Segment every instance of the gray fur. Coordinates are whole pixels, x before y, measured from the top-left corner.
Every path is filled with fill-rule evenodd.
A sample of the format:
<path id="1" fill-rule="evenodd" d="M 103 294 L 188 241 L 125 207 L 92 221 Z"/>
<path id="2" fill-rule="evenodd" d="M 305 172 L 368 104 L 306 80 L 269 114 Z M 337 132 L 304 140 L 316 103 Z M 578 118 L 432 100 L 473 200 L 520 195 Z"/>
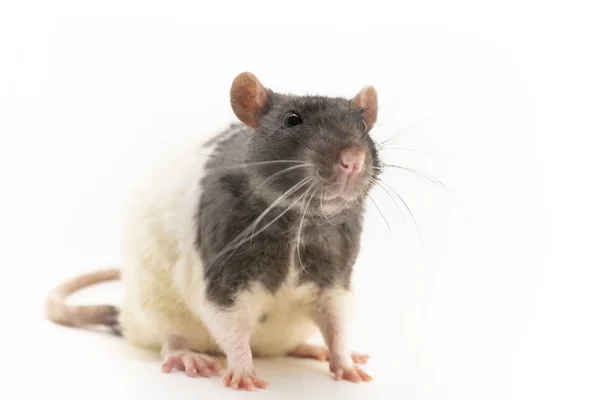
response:
<path id="1" fill-rule="evenodd" d="M 354 263 L 359 251 L 365 198 L 378 176 L 380 163 L 375 146 L 368 132 L 363 131 L 362 110 L 355 107 L 347 99 L 318 96 L 294 96 L 271 93 L 268 107 L 255 130 L 241 125 L 232 125 L 216 139 L 216 147 L 205 166 L 207 171 L 200 183 L 202 191 L 197 217 L 197 246 L 205 267 L 205 277 L 208 281 L 206 297 L 220 306 L 232 306 L 236 293 L 258 280 L 271 292 L 275 292 L 289 273 L 291 250 L 299 273 L 299 283 L 312 282 L 324 289 L 336 285 L 349 288 Z M 345 147 L 360 145 L 367 149 L 365 166 L 358 183 L 356 199 L 351 202 L 331 197 L 337 187 L 333 181 L 338 153 Z M 247 229 L 277 198 L 305 178 L 309 178 L 305 186 L 290 195 L 288 199 L 272 209 L 254 228 L 256 233 L 297 200 L 297 204 L 266 229 L 231 251 L 222 252 L 238 236 L 249 237 Z M 289 163 L 272 163 L 263 165 L 240 167 L 242 163 L 265 162 L 284 159 L 309 161 L 313 166 L 298 168 L 279 174 L 264 183 L 271 175 L 297 164 Z M 289 128 L 283 126 L 282 119 L 289 110 L 297 113 L 303 118 L 303 124 Z M 321 205 L 321 195 L 333 211 L 325 216 Z M 301 220 L 302 224 L 301 244 L 298 257 L 296 241 Z M 301 197 L 312 184 L 312 191 Z"/>

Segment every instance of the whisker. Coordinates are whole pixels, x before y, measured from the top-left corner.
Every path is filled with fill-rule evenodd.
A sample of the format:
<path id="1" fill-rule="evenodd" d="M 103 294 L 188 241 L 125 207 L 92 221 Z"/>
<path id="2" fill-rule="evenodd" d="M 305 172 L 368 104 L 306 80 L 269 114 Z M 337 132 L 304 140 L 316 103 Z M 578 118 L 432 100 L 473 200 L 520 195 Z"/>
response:
<path id="1" fill-rule="evenodd" d="M 399 165 L 385 164 L 386 167 L 390 167 L 399 169 L 407 171 L 412 173 L 416 176 L 420 177 L 426 180 L 434 186 L 442 190 L 448 196 L 458 209 L 464 217 L 468 219 L 467 214 L 462 205 L 449 189 L 440 181 L 436 178 L 422 171 L 411 168 L 400 166 Z"/>
<path id="2" fill-rule="evenodd" d="M 295 191 L 295 189 L 302 187 L 306 183 L 311 179 L 307 177 L 302 180 L 280 196 L 263 211 L 255 220 L 250 226 L 252 227 L 250 239 L 251 242 L 255 234 L 255 229 L 259 222 L 275 207 L 276 207 L 279 202 L 289 193 Z M 260 233 L 260 231 L 256 234 Z"/>
<path id="3" fill-rule="evenodd" d="M 334 183 L 332 182 L 334 181 L 329 181 L 325 179 L 320 175 L 319 170 L 320 169 L 316 169 L 316 171 L 315 171 L 318 178 L 322 180 L 324 182 L 328 184 Z"/>
<path id="4" fill-rule="evenodd" d="M 308 208 L 313 198 L 316 193 L 317 189 L 314 190 L 312 194 L 307 203 L 303 214 L 300 221 L 297 237 L 296 239 L 297 243 L 297 253 L 299 261 L 303 271 L 308 274 L 303 264 L 301 259 L 300 246 L 301 237 L 303 221 L 304 221 Z"/>
<path id="5" fill-rule="evenodd" d="M 260 214 L 255 221 L 251 224 L 252 230 L 250 236 L 250 243 L 252 243 L 252 239 L 254 236 L 256 227 L 263 217 L 267 215 L 278 203 L 286 194 L 288 192 L 285 192 Z M 287 170 L 284 170 L 277 173 L 273 174 L 258 185 L 256 189 L 261 186 L 266 182 L 264 181 L 272 180 L 273 177 Z M 290 190 L 294 189 L 298 184 L 302 183 L 306 183 L 310 178 L 306 177 L 297 184 L 293 186 Z"/>
<path id="6" fill-rule="evenodd" d="M 324 193 L 323 191 L 321 192 L 320 201 L 321 211 L 323 215 L 323 216 L 331 225 L 336 226 L 338 226 L 332 222 L 328 217 L 324 209 L 323 202 Z"/>
<path id="7" fill-rule="evenodd" d="M 413 152 L 428 154 L 437 155 L 447 155 L 447 154 L 439 152 L 426 151 L 422 150 L 400 147 L 387 147 L 379 149 L 380 151 L 397 150 Z"/>
<path id="8" fill-rule="evenodd" d="M 301 198 L 299 198 L 269 223 L 261 228 L 260 230 L 249 237 L 243 238 L 243 236 L 253 231 L 253 227 L 265 217 L 271 209 L 272 210 L 282 200 L 287 196 L 293 193 L 309 182 L 310 178 L 305 178 L 290 188 L 279 197 L 264 211 L 256 218 L 254 222 L 232 240 L 229 244 L 213 257 L 212 262 L 228 252 L 236 249 L 243 244 L 252 239 L 252 237 L 259 234 L 270 226 L 296 204 Z"/>
<path id="9" fill-rule="evenodd" d="M 381 183 L 382 182 L 373 179 L 369 180 L 374 184 L 378 186 L 387 193 L 387 194 L 392 200 L 395 204 L 399 211 L 405 225 L 406 226 L 407 225 L 405 217 L 400 206 L 398 202 L 394 197 Z"/>
<path id="10" fill-rule="evenodd" d="M 391 228 L 387 220 L 377 204 L 368 192 L 367 195 L 371 200 L 377 209 L 384 220 L 389 230 L 391 231 Z"/>
<path id="11" fill-rule="evenodd" d="M 378 148 L 383 148 L 385 144 L 397 139 L 400 134 L 405 133 L 410 130 L 422 124 L 438 115 L 439 115 L 439 113 L 435 113 L 421 120 L 416 122 L 401 130 L 387 139 L 382 142 L 378 144 Z"/>
<path id="12" fill-rule="evenodd" d="M 397 165 L 389 164 L 385 163 L 385 167 L 390 167 L 405 170 L 423 178 L 427 180 L 431 183 L 440 188 L 442 188 L 446 189 L 446 187 L 442 182 L 428 174 L 419 170 L 407 167 Z"/>
<path id="13" fill-rule="evenodd" d="M 427 180 L 435 186 L 442 190 L 449 198 L 454 204 L 465 219 L 469 219 L 468 213 L 466 211 L 463 206 L 449 188 L 448 188 L 441 182 L 434 177 L 425 173 L 421 171 L 408 169 L 409 171 L 414 173 L 415 175 Z"/>
<path id="14" fill-rule="evenodd" d="M 257 235 L 259 234 L 270 226 L 277 220 L 293 207 L 295 205 L 311 190 L 314 185 L 313 183 L 304 193 L 289 206 L 272 220 L 267 224 L 264 226 L 257 232 L 253 235 Z M 304 184 L 306 183 L 308 182 L 304 182 Z"/>
<path id="15" fill-rule="evenodd" d="M 274 164 L 291 163 L 296 164 L 300 164 L 313 165 L 305 161 L 299 160 L 270 160 L 266 161 L 243 163 L 239 164 L 227 165 L 223 165 L 214 167 L 210 167 L 206 168 L 207 171 L 220 170 L 234 169 L 245 168 L 255 166 Z M 231 160 L 221 159 L 225 161 L 231 162 L 235 160 Z M 239 159 L 234 161 L 240 161 Z"/>
<path id="16" fill-rule="evenodd" d="M 282 170 L 276 172 L 272 174 L 268 177 L 266 178 L 262 181 L 255 187 L 249 188 L 254 192 L 255 192 L 261 187 L 266 184 L 271 182 L 272 181 L 278 176 L 287 172 L 297 169 L 301 168 L 305 168 L 310 166 L 313 164 L 307 163 L 305 164 L 299 165 L 295 165 Z"/>
<path id="17" fill-rule="evenodd" d="M 385 182 L 381 181 L 380 182 L 380 183 L 386 186 L 398 197 L 405 207 L 409 214 L 412 220 L 418 235 L 418 236 L 422 246 L 423 245 L 422 238 L 421 233 L 420 235 L 420 230 L 416 221 L 416 219 L 410 208 L 406 202 L 400 194 L 391 186 Z"/>

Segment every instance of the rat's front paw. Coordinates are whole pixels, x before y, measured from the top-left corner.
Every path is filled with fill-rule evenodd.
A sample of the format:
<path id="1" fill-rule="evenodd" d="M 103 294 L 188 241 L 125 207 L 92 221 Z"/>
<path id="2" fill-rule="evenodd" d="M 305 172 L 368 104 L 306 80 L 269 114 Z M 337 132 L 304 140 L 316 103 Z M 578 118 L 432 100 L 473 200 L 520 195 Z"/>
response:
<path id="1" fill-rule="evenodd" d="M 264 389 L 268 388 L 268 383 L 265 381 L 257 377 L 255 373 L 242 370 L 233 369 L 227 372 L 224 377 L 224 385 L 230 387 L 235 390 L 244 389 L 252 391 L 256 388 L 260 389 Z"/>
<path id="2" fill-rule="evenodd" d="M 335 380 L 346 380 L 357 383 L 362 382 L 367 382 L 372 380 L 371 376 L 370 376 L 360 368 L 358 366 L 352 365 L 347 364 L 345 365 L 333 359 L 330 363 L 330 370 L 334 375 Z"/>

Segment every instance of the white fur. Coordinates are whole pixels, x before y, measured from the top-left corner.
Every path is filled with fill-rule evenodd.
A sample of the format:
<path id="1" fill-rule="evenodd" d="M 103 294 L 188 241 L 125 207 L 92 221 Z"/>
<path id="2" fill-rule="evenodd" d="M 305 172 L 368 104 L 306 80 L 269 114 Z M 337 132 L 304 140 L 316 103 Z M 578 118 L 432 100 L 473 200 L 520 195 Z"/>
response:
<path id="1" fill-rule="evenodd" d="M 331 361 L 336 367 L 347 369 L 351 369 L 353 364 L 351 354 L 351 350 L 349 346 L 348 335 L 351 322 L 350 318 L 352 305 L 352 297 L 350 293 L 346 291 L 338 291 L 332 290 L 320 298 L 315 315 L 315 320 L 322 332 L 331 353 Z"/>
<path id="2" fill-rule="evenodd" d="M 124 237 L 124 262 L 122 274 L 125 290 L 125 296 L 120 320 L 125 338 L 136 345 L 158 349 L 172 335 L 178 335 L 186 340 L 191 349 L 202 352 L 224 352 L 239 358 L 239 364 L 243 369 L 248 367 L 247 341 L 249 340 L 252 354 L 268 356 L 284 355 L 319 331 L 313 320 L 320 301 L 314 285 L 296 286 L 296 268 L 292 265 L 290 275 L 277 293 L 271 294 L 258 284 L 239 294 L 234 311 L 223 312 L 204 298 L 205 283 L 202 264 L 194 244 L 196 229 L 194 219 L 200 196 L 199 182 L 204 173 L 203 166 L 205 159 L 201 154 L 209 154 L 211 149 L 197 144 L 183 152 L 175 154 L 169 161 L 151 175 L 149 180 L 136 195 L 128 216 Z M 263 313 L 269 313 L 266 323 L 256 323 Z M 338 307 L 333 313 L 347 313 L 346 307 Z M 328 301 L 328 312 L 332 312 L 335 302 Z M 338 344 L 347 353 L 346 344 Z M 295 253 L 294 243 L 290 243 L 293 255 Z"/>

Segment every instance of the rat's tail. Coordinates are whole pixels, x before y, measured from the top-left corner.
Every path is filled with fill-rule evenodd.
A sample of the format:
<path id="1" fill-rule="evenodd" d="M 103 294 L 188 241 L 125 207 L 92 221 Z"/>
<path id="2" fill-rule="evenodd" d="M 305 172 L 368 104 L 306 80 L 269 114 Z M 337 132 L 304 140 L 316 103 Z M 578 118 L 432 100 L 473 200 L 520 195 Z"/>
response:
<path id="1" fill-rule="evenodd" d="M 118 321 L 119 310 L 116 306 L 108 305 L 76 306 L 67 304 L 67 299 L 70 295 L 79 290 L 97 283 L 116 280 L 120 280 L 120 270 L 115 268 L 102 270 L 77 276 L 62 283 L 53 289 L 48 295 L 45 302 L 45 309 L 48 319 L 58 324 L 69 326 L 102 325 L 107 326 L 116 334 L 120 335 L 120 331 Z"/>

